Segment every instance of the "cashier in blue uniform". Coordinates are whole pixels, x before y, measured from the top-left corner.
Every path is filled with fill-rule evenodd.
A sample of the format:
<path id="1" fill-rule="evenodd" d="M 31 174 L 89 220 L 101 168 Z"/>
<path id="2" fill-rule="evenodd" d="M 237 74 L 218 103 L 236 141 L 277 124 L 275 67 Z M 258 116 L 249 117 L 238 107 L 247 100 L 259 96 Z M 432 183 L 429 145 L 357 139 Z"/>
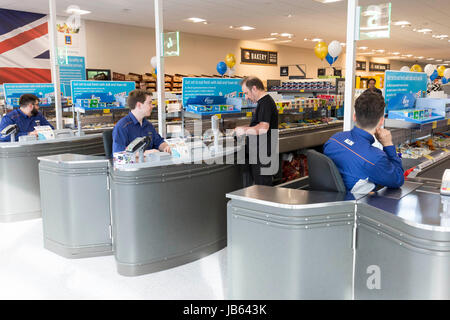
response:
<path id="1" fill-rule="evenodd" d="M 377 93 L 371 92 L 365 92 L 356 99 L 355 106 L 355 112 L 353 118 L 356 126 L 351 130 L 335 134 L 328 140 L 324 146 L 324 154 L 333 160 L 341 174 L 346 188 L 353 193 L 360 193 L 365 194 L 373 190 L 377 185 L 392 188 L 398 188 L 402 186 L 404 182 L 404 174 L 401 160 L 397 155 L 390 131 L 381 127 L 384 121 L 384 109 L 385 105 L 383 97 Z M 374 135 L 383 146 L 383 150 L 372 146 L 375 141 Z"/>
<path id="2" fill-rule="evenodd" d="M 39 136 L 35 128 L 35 127 L 49 125 L 53 130 L 53 127 L 39 111 L 39 98 L 32 94 L 23 94 L 19 99 L 19 108 L 14 110 L 7 114 L 3 117 L 0 123 L 0 131 L 9 125 L 14 124 L 18 125 L 18 132 L 15 136 L 17 142 L 19 136 L 30 135 Z M 11 136 L 4 137 L 0 136 L 0 141 L 4 142 L 11 141 Z"/>
<path id="3" fill-rule="evenodd" d="M 151 135 L 152 139 L 144 154 L 161 151 L 171 153 L 171 150 L 169 146 L 159 134 L 158 134 L 153 126 L 145 117 L 150 116 L 153 108 L 151 94 L 144 90 L 139 89 L 131 91 L 126 102 L 131 110 L 128 115 L 118 121 L 113 130 L 113 152 L 117 152 L 124 151 L 125 149 L 135 138 L 147 136 Z"/>

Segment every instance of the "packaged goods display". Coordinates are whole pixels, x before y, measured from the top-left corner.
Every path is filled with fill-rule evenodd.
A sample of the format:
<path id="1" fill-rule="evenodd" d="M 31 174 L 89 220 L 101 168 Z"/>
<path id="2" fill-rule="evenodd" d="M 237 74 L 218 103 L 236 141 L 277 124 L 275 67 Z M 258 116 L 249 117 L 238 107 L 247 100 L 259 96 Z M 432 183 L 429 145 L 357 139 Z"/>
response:
<path id="1" fill-rule="evenodd" d="M 300 91 L 309 92 L 319 92 L 336 91 L 336 86 L 330 81 L 311 81 L 305 82 L 301 81 L 286 81 L 281 84 L 281 86 L 273 86 L 270 90 L 277 91 L 291 91 L 296 92 L 294 91 L 302 92 Z"/>
<path id="2" fill-rule="evenodd" d="M 402 158 L 417 159 L 430 154 L 438 148 L 442 148 L 446 150 L 446 148 L 450 147 L 450 137 L 443 133 L 439 133 L 433 137 L 421 140 L 418 140 L 412 143 L 406 143 L 402 144 L 397 148 L 397 152 L 400 153 Z"/>

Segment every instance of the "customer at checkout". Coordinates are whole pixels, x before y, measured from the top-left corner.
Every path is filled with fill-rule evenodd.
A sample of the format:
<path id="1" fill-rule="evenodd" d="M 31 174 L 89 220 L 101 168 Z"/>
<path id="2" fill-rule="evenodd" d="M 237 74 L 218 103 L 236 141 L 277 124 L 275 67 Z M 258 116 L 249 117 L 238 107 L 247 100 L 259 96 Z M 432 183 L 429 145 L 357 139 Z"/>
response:
<path id="1" fill-rule="evenodd" d="M 125 149 L 135 138 L 147 136 L 151 134 L 152 139 L 144 154 L 161 151 L 171 153 L 171 150 L 169 146 L 159 134 L 158 134 L 153 126 L 145 117 L 150 116 L 153 108 L 151 94 L 144 90 L 137 89 L 130 92 L 127 101 L 128 106 L 131 110 L 128 115 L 119 120 L 113 130 L 113 152 L 120 152 L 125 150 Z"/>
<path id="2" fill-rule="evenodd" d="M 7 114 L 3 117 L 0 123 L 0 132 L 9 125 L 14 124 L 18 125 L 18 132 L 15 136 L 17 142 L 19 137 L 19 136 L 30 135 L 38 136 L 38 133 L 35 127 L 40 126 L 50 126 L 53 130 L 53 127 L 39 111 L 39 98 L 33 94 L 23 94 L 19 99 L 19 108 L 14 110 Z M 11 141 L 11 136 L 4 137 L 0 135 L 0 141 L 4 142 Z"/>
<path id="3" fill-rule="evenodd" d="M 384 121 L 384 109 L 385 105 L 383 97 L 377 93 L 369 92 L 365 92 L 356 99 L 355 106 L 355 112 L 353 116 L 355 127 L 351 130 L 335 134 L 328 140 L 324 146 L 324 154 L 333 160 L 340 172 L 347 190 L 353 193 L 360 193 L 365 194 L 373 190 L 377 185 L 386 186 L 392 188 L 398 188 L 404 184 L 404 174 L 401 160 L 397 155 L 390 131 L 381 127 Z M 383 146 L 383 151 L 371 145 L 375 142 L 374 135 Z"/>

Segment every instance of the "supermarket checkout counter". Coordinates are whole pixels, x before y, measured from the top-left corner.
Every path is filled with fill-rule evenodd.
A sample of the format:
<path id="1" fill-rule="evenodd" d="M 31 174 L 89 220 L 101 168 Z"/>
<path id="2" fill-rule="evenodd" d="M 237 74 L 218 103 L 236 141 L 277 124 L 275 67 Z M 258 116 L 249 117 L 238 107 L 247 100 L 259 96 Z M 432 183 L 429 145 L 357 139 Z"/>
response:
<path id="1" fill-rule="evenodd" d="M 62 130 L 61 132 L 56 132 L 54 140 L 40 140 L 16 142 L 8 142 L 0 143 L 0 173 L 2 182 L 0 185 L 0 222 L 9 222 L 37 218 L 41 216 L 40 194 L 39 181 L 38 157 L 43 156 L 65 153 L 96 154 L 104 154 L 102 135 L 98 134 L 79 136 L 75 136 L 73 131 Z"/>
<path id="2" fill-rule="evenodd" d="M 66 154 L 40 158 L 40 180 L 42 192 L 44 247 L 67 258 L 91 257 L 114 253 L 119 275 L 135 276 L 163 270 L 196 260 L 221 249 L 226 246 L 226 193 L 242 187 L 241 167 L 235 163 L 242 146 L 232 145 L 216 149 L 197 140 L 187 144 L 188 157 L 176 157 L 163 153 L 151 154 L 138 163 L 113 163 L 99 157 Z M 58 191 L 62 185 L 70 186 L 71 193 L 62 193 Z M 173 143 L 168 138 L 169 146 Z"/>
<path id="3" fill-rule="evenodd" d="M 385 188 L 370 195 L 353 198 L 349 195 L 335 193 L 255 186 L 233 192 L 226 196 L 231 199 L 228 204 L 228 245 L 229 299 L 351 299 L 353 294 L 354 299 L 450 299 L 450 197 L 439 195 L 439 188 L 428 183 L 407 181 L 401 189 L 393 190 Z M 353 258 L 356 266 L 354 278 L 352 278 Z"/>

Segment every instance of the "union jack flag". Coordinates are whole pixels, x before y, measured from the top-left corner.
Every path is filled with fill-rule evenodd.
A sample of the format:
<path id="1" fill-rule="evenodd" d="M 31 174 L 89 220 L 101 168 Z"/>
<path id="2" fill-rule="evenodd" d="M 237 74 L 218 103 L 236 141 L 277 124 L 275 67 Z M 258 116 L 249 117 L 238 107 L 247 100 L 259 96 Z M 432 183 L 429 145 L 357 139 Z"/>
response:
<path id="1" fill-rule="evenodd" d="M 48 28 L 48 15 L 12 10 L 0 9 L 0 83 L 51 83 L 49 43 Z"/>

